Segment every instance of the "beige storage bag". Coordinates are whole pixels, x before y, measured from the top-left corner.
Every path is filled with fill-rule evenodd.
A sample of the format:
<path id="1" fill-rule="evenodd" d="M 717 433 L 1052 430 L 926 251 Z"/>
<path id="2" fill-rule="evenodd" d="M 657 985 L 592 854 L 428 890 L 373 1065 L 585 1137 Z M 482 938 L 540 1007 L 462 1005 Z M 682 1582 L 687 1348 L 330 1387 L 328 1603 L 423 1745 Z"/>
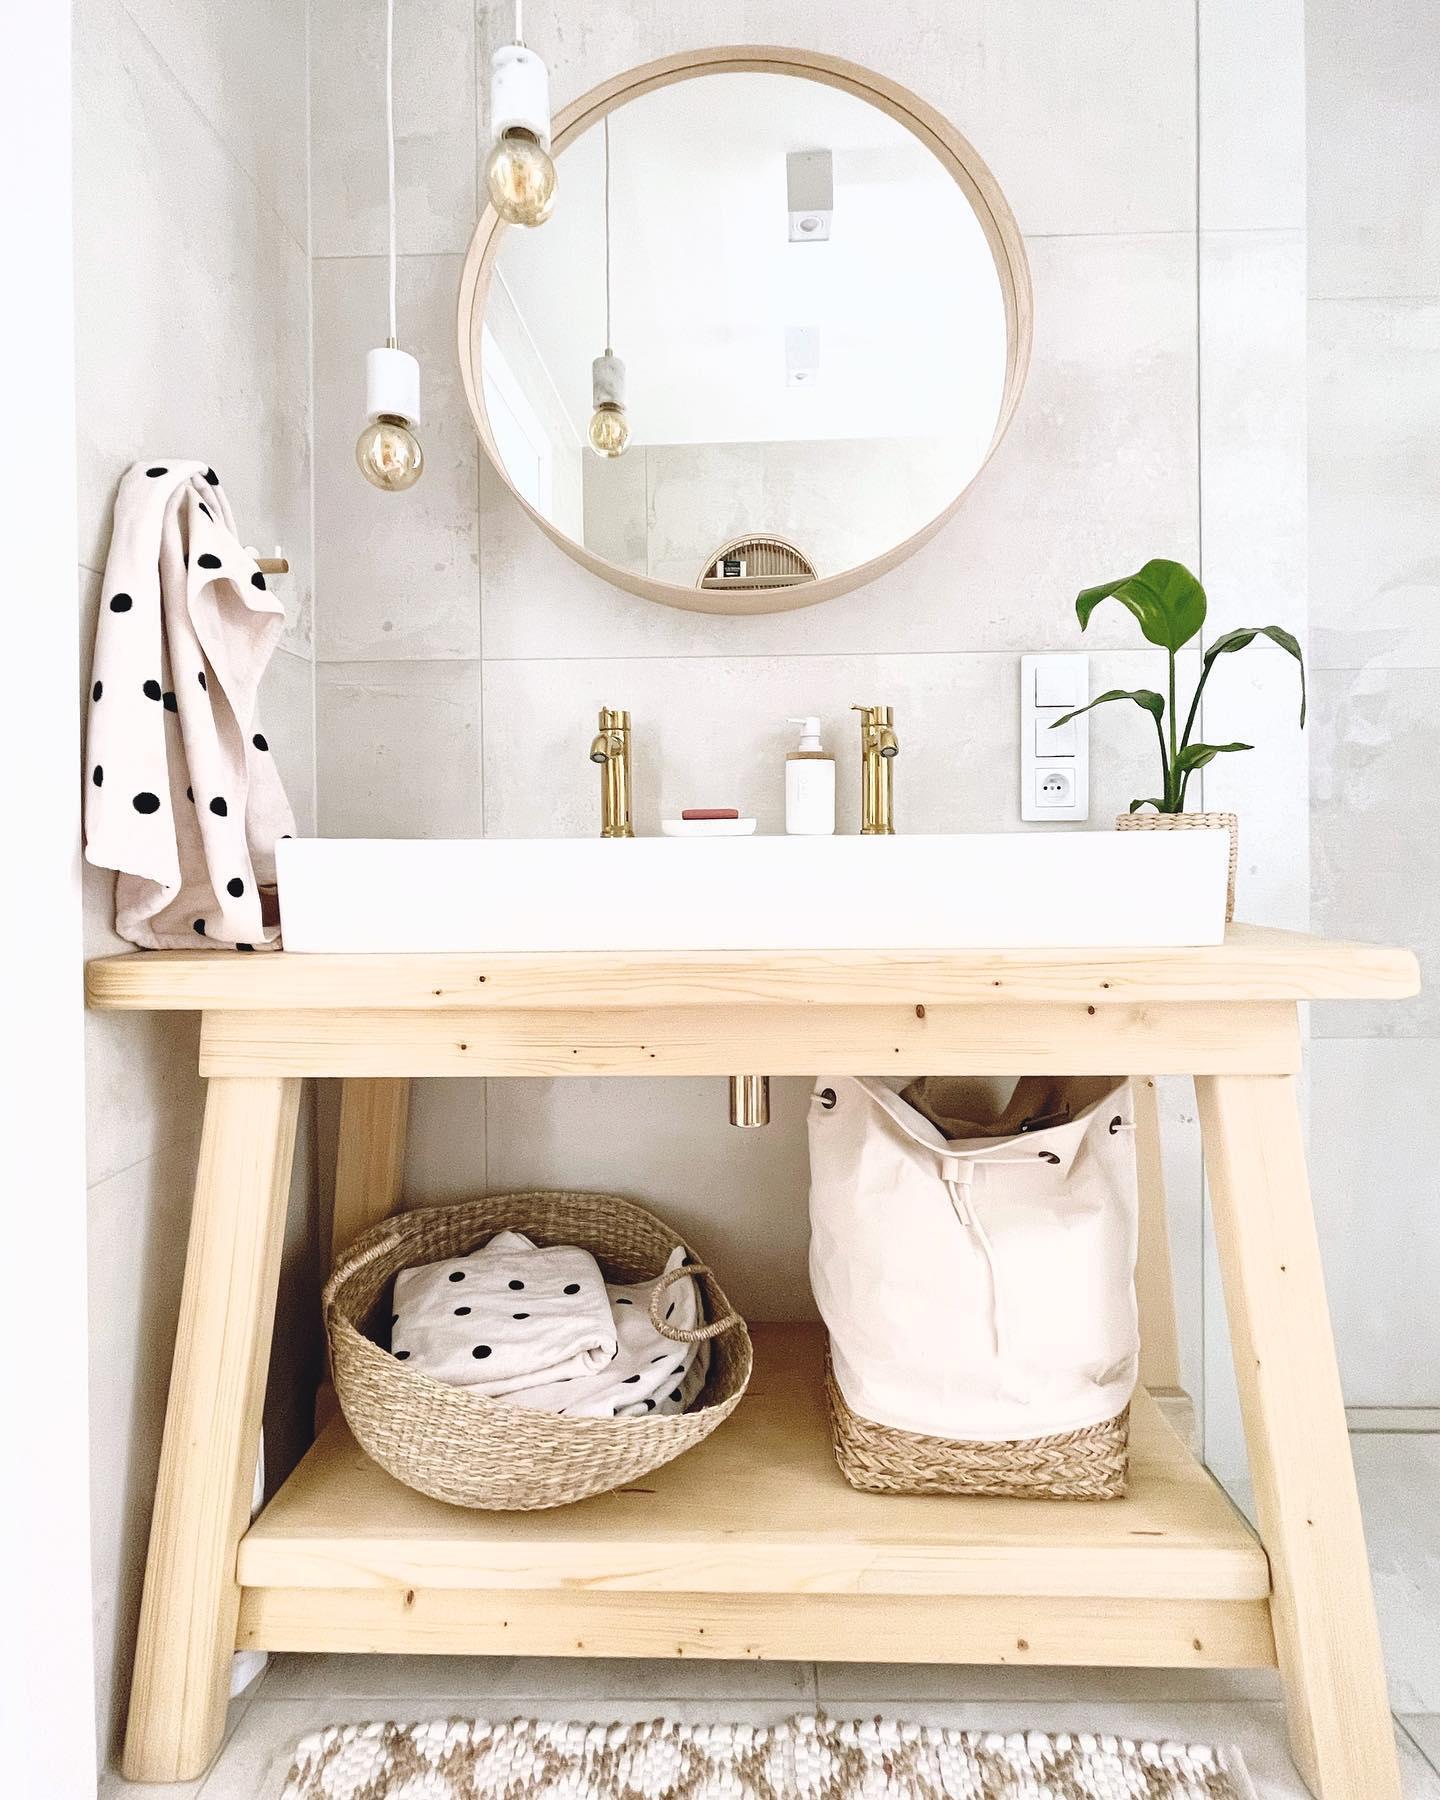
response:
<path id="1" fill-rule="evenodd" d="M 1126 1082 L 1106 1078 L 1024 1079 L 998 1122 L 965 1119 L 967 1084 L 931 1078 L 899 1094 L 881 1080 L 834 1077 L 819 1080 L 809 1110 L 812 1287 L 830 1336 L 832 1417 L 840 1466 L 855 1486 L 912 1491 L 1111 1497 L 1124 1491 L 1128 1408 L 1139 1365 L 1134 1278 L 1137 1226 L 1131 1099 Z"/>

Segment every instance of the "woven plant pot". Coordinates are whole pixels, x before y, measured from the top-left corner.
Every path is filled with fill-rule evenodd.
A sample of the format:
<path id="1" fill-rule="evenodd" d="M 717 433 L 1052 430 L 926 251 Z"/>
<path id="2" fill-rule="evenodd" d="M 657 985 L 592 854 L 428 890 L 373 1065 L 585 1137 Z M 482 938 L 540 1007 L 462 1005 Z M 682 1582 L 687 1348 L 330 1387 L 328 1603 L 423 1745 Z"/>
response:
<path id="1" fill-rule="evenodd" d="M 880 1424 L 852 1412 L 840 1391 L 826 1352 L 826 1388 L 836 1460 L 845 1479 L 856 1489 L 888 1493 L 1095 1500 L 1122 1498 L 1127 1486 L 1129 1409 L 1095 1426 L 1035 1439 L 992 1442 L 938 1438 Z"/>
<path id="2" fill-rule="evenodd" d="M 1118 815 L 1115 827 L 1120 830 L 1162 830 L 1223 829 L 1228 831 L 1230 838 L 1226 914 L 1226 924 L 1233 922 L 1235 914 L 1236 882 L 1238 862 L 1238 816 L 1230 812 L 1159 813 L 1152 810 Z"/>
<path id="3" fill-rule="evenodd" d="M 608 1420 L 559 1417 L 463 1391 L 405 1367 L 377 1340 L 388 1335 L 390 1285 L 401 1270 L 469 1252 L 505 1228 L 522 1232 L 541 1246 L 575 1244 L 593 1253 L 607 1281 L 627 1284 L 658 1278 L 680 1236 L 647 1211 L 622 1198 L 598 1194 L 540 1191 L 491 1196 L 451 1206 L 398 1214 L 369 1229 L 340 1260 L 324 1289 L 323 1306 L 337 1396 L 346 1421 L 363 1450 L 398 1481 L 450 1504 L 490 1510 L 534 1510 L 560 1506 L 634 1482 L 702 1441 L 735 1409 L 751 1377 L 752 1353 L 748 1331 L 707 1268 L 691 1259 L 688 1271 L 701 1282 L 707 1325 L 684 1334 L 666 1325 L 652 1296 L 651 1319 L 661 1333 L 677 1342 L 712 1341 L 710 1369 L 696 1408 L 685 1413 Z"/>

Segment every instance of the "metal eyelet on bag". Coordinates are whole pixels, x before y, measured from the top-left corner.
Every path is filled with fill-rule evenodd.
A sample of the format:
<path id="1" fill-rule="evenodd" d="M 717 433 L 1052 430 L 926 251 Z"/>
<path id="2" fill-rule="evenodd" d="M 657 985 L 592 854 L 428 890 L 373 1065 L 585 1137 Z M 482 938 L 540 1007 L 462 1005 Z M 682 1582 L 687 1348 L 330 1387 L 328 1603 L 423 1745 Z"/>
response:
<path id="1" fill-rule="evenodd" d="M 1043 1150 L 1036 1153 L 1040 1158 L 1050 1164 L 1057 1165 L 1061 1162 L 1060 1156 L 1050 1151 Z"/>
<path id="2" fill-rule="evenodd" d="M 827 1087 L 819 1091 L 817 1097 L 825 1110 L 833 1110 L 837 1104 L 837 1094 L 833 1088 Z"/>
<path id="3" fill-rule="evenodd" d="M 1122 1128 L 1123 1120 L 1121 1115 L 1117 1115 L 1110 1121 L 1108 1129 L 1109 1135 L 1114 1135 Z"/>

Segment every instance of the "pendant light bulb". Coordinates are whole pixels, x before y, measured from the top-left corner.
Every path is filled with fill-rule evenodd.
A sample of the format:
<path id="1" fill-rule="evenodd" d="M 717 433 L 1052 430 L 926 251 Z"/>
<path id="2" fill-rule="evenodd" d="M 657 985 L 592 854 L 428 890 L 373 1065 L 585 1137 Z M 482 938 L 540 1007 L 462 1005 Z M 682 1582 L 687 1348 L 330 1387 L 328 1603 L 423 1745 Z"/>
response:
<path id="1" fill-rule="evenodd" d="M 592 402 L 595 409 L 589 425 L 588 438 L 591 448 L 600 456 L 613 460 L 623 454 L 629 443 L 630 427 L 625 406 L 625 364 L 609 348 L 592 362 Z"/>
<path id="2" fill-rule="evenodd" d="M 388 336 L 385 346 L 368 351 L 366 361 L 366 423 L 356 442 L 356 462 L 365 479 L 382 492 L 402 492 L 414 486 L 424 470 L 424 454 L 415 432 L 420 422 L 420 367 L 415 357 L 397 347 L 397 250 L 394 103 L 394 0 L 386 0 L 385 35 L 385 105 L 388 241 L 387 276 L 388 300 Z"/>
<path id="3" fill-rule="evenodd" d="M 558 188 L 557 172 L 550 154 L 550 121 L 548 75 L 543 59 L 519 42 L 499 48 L 493 58 L 490 113 L 493 145 L 484 168 L 490 203 L 505 222 L 526 227 L 540 226 L 553 214 Z"/>
<path id="4" fill-rule="evenodd" d="M 367 422 L 356 442 L 356 461 L 361 472 L 374 487 L 386 492 L 402 492 L 414 486 L 424 471 L 424 454 L 414 429 L 420 424 L 419 365 L 414 357 L 391 344 L 367 353 Z"/>

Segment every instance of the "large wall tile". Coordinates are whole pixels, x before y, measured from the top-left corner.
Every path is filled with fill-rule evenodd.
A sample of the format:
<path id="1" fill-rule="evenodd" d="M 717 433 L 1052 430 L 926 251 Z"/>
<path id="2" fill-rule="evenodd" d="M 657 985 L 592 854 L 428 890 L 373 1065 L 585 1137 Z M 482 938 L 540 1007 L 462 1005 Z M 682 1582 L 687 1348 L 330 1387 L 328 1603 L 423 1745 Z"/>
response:
<path id="1" fill-rule="evenodd" d="M 1304 226 L 1306 211 L 1306 87 L 1305 42 L 1306 0 L 1197 0 L 1199 225 L 1202 230 L 1253 230 Z"/>
<path id="2" fill-rule="evenodd" d="M 1185 230 L 1193 226 L 1195 131 L 1193 0 L 1112 0 L 1101 22 L 1087 0 L 1047 0 L 1047 5 L 956 8 L 912 0 L 878 9 L 866 0 L 790 0 L 720 0 L 702 9 L 675 6 L 668 0 L 595 0 L 560 17 L 527 13 L 527 38 L 548 60 L 557 107 L 618 72 L 674 51 L 727 43 L 794 44 L 865 65 L 911 89 L 952 119 L 990 164 L 1027 233 Z M 482 77 L 488 80 L 489 52 L 510 34 L 510 7 L 502 0 L 477 9 Z"/>
<path id="3" fill-rule="evenodd" d="M 245 539 L 266 550 L 280 541 L 296 570 L 277 590 L 288 606 L 291 642 L 301 648 L 309 636 L 309 266 L 303 250 L 184 93 L 129 15 L 110 0 L 90 0 L 92 20 L 76 40 L 76 359 L 81 561 L 103 570 L 115 487 L 125 468 L 138 457 L 161 455 L 205 458 L 219 471 Z"/>
<path id="4" fill-rule="evenodd" d="M 97 1711 L 102 1753 L 110 1750 L 124 1714 L 176 1323 L 197 1138 L 193 1132 L 91 1188 L 89 1196 L 89 1257 L 87 1311 L 90 1333 L 91 1558 L 94 1587 Z"/>
<path id="5" fill-rule="evenodd" d="M 1435 1276 L 1440 1264 L 1440 1121 L 1434 1098 L 1440 1090 L 1440 1043 L 1433 1039 L 1332 1038 L 1316 1041 L 1311 1060 L 1314 1117 L 1325 1122 L 1324 1154 L 1314 1158 L 1312 1176 L 1330 1304 L 1336 1323 L 1347 1403 L 1356 1406 L 1440 1406 L 1440 1319 L 1435 1306 Z"/>
<path id="6" fill-rule="evenodd" d="M 1440 395 L 1440 297 L 1426 300 L 1313 300 L 1309 308 L 1312 626 L 1315 661 L 1324 668 L 1436 666 L 1440 664 L 1440 437 L 1435 427 Z"/>
<path id="7" fill-rule="evenodd" d="M 421 361 L 425 469 L 417 486 L 403 494 L 382 493 L 367 484 L 355 464 L 354 443 L 364 421 L 366 351 L 385 341 L 386 267 L 383 258 L 317 260 L 314 273 L 317 580 L 330 602 L 320 610 L 317 651 L 327 661 L 475 656 L 479 648 L 479 584 L 476 470 L 479 447 L 461 391 L 453 334 L 460 262 L 454 257 L 415 256 L 400 262 L 398 300 L 402 341 Z"/>
<path id="8" fill-rule="evenodd" d="M 480 771 L 480 681 L 478 664 L 458 661 L 400 663 L 320 664 L 317 669 L 317 764 L 320 832 L 327 836 L 412 837 L 479 836 L 483 825 Z"/>
<path id="9" fill-rule="evenodd" d="M 402 253 L 463 252 L 475 223 L 477 123 L 473 15 L 478 0 L 427 0 L 423 6 L 396 5 L 394 42 L 398 240 Z M 381 254 L 386 247 L 386 195 L 384 103 L 384 6 L 355 6 L 351 0 L 310 0 L 311 72 L 311 215 L 314 253 L 321 257 Z"/>
<path id="10" fill-rule="evenodd" d="M 310 658 L 293 655 L 281 648 L 273 658 L 264 678 L 259 703 L 259 715 L 294 813 L 299 834 L 310 834 L 315 830 L 314 779 L 315 723 L 314 665 Z"/>
<path id="11" fill-rule="evenodd" d="M 1203 232 L 1200 243 L 1200 389 L 1203 574 L 1210 605 L 1205 640 L 1242 625 L 1279 624 L 1305 638 L 1307 580 L 1306 491 L 1305 245 L 1303 232 Z M 1221 757 L 1201 773 L 1192 802 L 1241 814 L 1241 863 L 1236 902 L 1242 918 L 1302 930 L 1309 924 L 1309 747 L 1299 727 L 1300 671 L 1279 649 L 1259 639 L 1250 648 L 1217 662 L 1202 705 L 1201 742 L 1250 742 L 1255 750 Z"/>
<path id="12" fill-rule="evenodd" d="M 1080 587 L 1136 567 L 1155 554 L 1196 559 L 1196 432 L 1195 244 L 1188 236 L 1041 239 L 1030 244 L 1036 295 L 1035 352 L 1026 391 L 1010 431 L 953 520 L 909 561 L 887 576 L 822 607 L 749 619 L 717 617 L 657 606 L 594 578 L 548 542 L 485 463 L 481 484 L 484 634 L 486 657 L 660 655 L 702 652 L 741 655 L 1071 648 L 1079 642 L 1072 601 Z M 1124 618 L 1098 613 L 1089 636 L 1099 646 L 1132 642 Z"/>
<path id="13" fill-rule="evenodd" d="M 783 759 L 794 738 L 787 716 L 818 713 L 837 764 L 837 828 L 858 831 L 858 730 L 852 703 L 893 704 L 902 753 L 894 766 L 897 826 L 905 832 L 996 831 L 1019 826 L 1018 665 L 1013 655 L 720 659 L 720 658 L 490 662 L 485 663 L 485 833 L 499 837 L 590 835 L 599 829 L 598 774 L 585 755 L 601 703 L 632 711 L 635 830 L 645 836 L 687 806 L 731 804 L 756 817 L 761 833 L 783 832 Z M 1153 734 L 1138 708 L 1107 707 L 1092 717 L 1092 822 L 1101 825 L 1153 785 Z M 1107 652 L 1092 659 L 1092 690 L 1161 681 L 1162 652 Z"/>
<path id="14" fill-rule="evenodd" d="M 183 0 L 121 0 L 126 9 L 175 78 L 303 250 L 308 245 L 307 41 L 306 8 L 295 0 L 248 0 L 242 5 L 197 8 Z"/>
<path id="15" fill-rule="evenodd" d="M 1308 37 L 1309 173 L 1314 204 L 1310 286 L 1317 297 L 1382 296 L 1434 296 L 1440 292 L 1440 144 L 1435 125 L 1435 96 L 1440 83 L 1440 32 L 1428 0 L 1375 0 L 1360 9 L 1347 0 L 1307 0 Z"/>
<path id="16" fill-rule="evenodd" d="M 1407 945 L 1419 952 L 1426 991 L 1405 1002 L 1326 1003 L 1313 1008 L 1314 1032 L 1325 1037 L 1434 1037 L 1440 1033 L 1440 836 L 1436 834 L 1434 808 L 1416 781 L 1427 766 L 1434 735 L 1437 680 L 1434 670 L 1320 671 L 1314 679 L 1313 810 L 1314 928 L 1326 935 Z"/>

